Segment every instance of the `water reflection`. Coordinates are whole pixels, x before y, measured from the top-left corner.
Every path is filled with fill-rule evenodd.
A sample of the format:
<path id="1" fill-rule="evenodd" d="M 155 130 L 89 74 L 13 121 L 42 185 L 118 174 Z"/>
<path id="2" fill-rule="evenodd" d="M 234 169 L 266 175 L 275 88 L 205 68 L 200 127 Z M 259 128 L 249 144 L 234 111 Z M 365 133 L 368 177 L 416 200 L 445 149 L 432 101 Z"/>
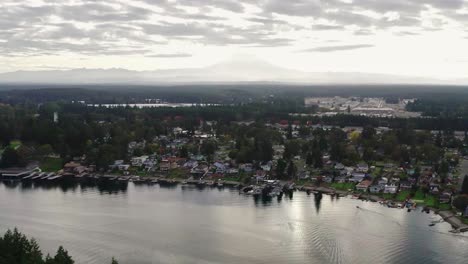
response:
<path id="1" fill-rule="evenodd" d="M 35 189 L 46 190 L 55 190 L 57 189 L 64 193 L 71 192 L 75 192 L 78 190 L 85 192 L 89 190 L 98 190 L 100 194 L 112 194 L 125 193 L 128 188 L 128 182 L 124 182 L 100 181 L 81 181 L 83 182 L 75 181 L 47 182 L 15 181 L 0 181 L 0 184 L 2 184 L 8 189 L 17 189 L 23 191 L 30 191 Z"/>
<path id="2" fill-rule="evenodd" d="M 95 264 L 108 263 L 111 256 L 115 256 L 122 263 L 229 263 L 311 264 L 332 263 L 414 263 L 419 264 L 452 263 L 466 263 L 468 239 L 463 236 L 454 236 L 448 232 L 450 226 L 445 222 L 429 228 L 430 222 L 441 217 L 414 210 L 409 213 L 405 210 L 389 209 L 378 204 L 337 197 L 321 198 L 301 192 L 293 192 L 294 199 L 287 193 L 281 198 L 264 198 L 239 194 L 239 189 L 183 185 L 171 186 L 155 184 L 95 181 L 87 181 L 62 183 L 0 182 L 0 231 L 17 226 L 24 232 L 38 239 L 42 248 L 49 252 L 55 251 L 58 245 L 64 245 L 79 263 Z"/>
<path id="3" fill-rule="evenodd" d="M 319 213 L 322 199 L 322 194 L 320 193 L 315 195 L 314 196 L 314 202 L 316 210 L 317 215 Z"/>

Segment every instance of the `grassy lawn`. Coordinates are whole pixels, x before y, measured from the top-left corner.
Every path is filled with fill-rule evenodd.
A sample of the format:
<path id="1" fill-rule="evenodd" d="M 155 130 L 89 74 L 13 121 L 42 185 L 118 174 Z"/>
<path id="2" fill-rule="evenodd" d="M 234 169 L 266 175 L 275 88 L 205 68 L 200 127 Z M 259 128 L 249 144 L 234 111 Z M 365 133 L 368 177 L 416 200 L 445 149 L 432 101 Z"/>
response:
<path id="1" fill-rule="evenodd" d="M 387 200 L 392 200 L 394 196 L 394 194 L 387 193 L 383 193 L 385 194 L 382 194 L 382 197 Z"/>
<path id="2" fill-rule="evenodd" d="M 425 200 L 425 204 L 426 206 L 435 207 L 438 203 L 436 197 L 435 197 L 432 195 L 427 195 Z"/>
<path id="3" fill-rule="evenodd" d="M 333 183 L 330 185 L 333 189 L 334 188 L 338 190 L 346 190 L 350 189 L 353 190 L 355 186 L 355 184 L 353 183 Z"/>
<path id="4" fill-rule="evenodd" d="M 382 167 L 376 167 L 372 172 L 373 175 L 376 176 L 380 176 L 382 173 Z"/>
<path id="5" fill-rule="evenodd" d="M 403 190 L 405 191 L 401 191 L 397 194 L 396 199 L 398 201 L 405 201 L 410 194 L 411 192 L 408 190 Z"/>
<path id="6" fill-rule="evenodd" d="M 451 205 L 449 204 L 439 204 L 439 209 L 444 210 L 449 210 L 451 209 Z"/>
<path id="7" fill-rule="evenodd" d="M 169 171 L 168 178 L 187 178 L 188 174 L 187 171 L 177 168 L 179 169 L 173 169 Z"/>
<path id="8" fill-rule="evenodd" d="M 45 157 L 40 163 L 40 167 L 42 171 L 49 172 L 55 172 L 62 169 L 63 167 L 63 163 L 62 165 L 63 160 L 60 158 Z"/>
<path id="9" fill-rule="evenodd" d="M 413 199 L 418 200 L 425 200 L 424 194 L 421 190 L 417 190 L 413 198 Z"/>

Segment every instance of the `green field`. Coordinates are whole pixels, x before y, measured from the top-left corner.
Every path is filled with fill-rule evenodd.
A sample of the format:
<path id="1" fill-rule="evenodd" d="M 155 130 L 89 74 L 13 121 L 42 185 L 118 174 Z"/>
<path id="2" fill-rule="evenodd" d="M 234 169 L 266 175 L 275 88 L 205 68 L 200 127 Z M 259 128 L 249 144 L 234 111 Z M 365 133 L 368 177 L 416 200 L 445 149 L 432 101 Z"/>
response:
<path id="1" fill-rule="evenodd" d="M 42 171 L 49 172 L 55 172 L 61 170 L 63 167 L 63 160 L 60 158 L 45 157 L 40 163 L 40 167 Z"/>
<path id="2" fill-rule="evenodd" d="M 168 178 L 177 179 L 183 179 L 187 178 L 189 174 L 185 170 L 178 168 L 176 169 L 171 169 L 168 174 Z"/>
<path id="3" fill-rule="evenodd" d="M 382 194 L 382 198 L 384 198 L 386 200 L 393 200 L 394 194 L 387 193 L 383 193 L 385 194 Z"/>
<path id="4" fill-rule="evenodd" d="M 419 189 L 418 189 L 413 197 L 414 200 L 425 200 L 425 197 L 423 192 Z"/>
<path id="5" fill-rule="evenodd" d="M 411 192 L 408 190 L 404 190 L 406 191 L 401 191 L 397 194 L 396 199 L 398 201 L 405 201 L 410 194 Z"/>
<path id="6" fill-rule="evenodd" d="M 329 186 L 337 190 L 350 190 L 348 189 L 354 190 L 355 186 L 355 184 L 353 183 L 333 183 Z"/>
<path id="7" fill-rule="evenodd" d="M 450 210 L 452 208 L 450 204 L 439 204 L 438 207 L 439 209 L 444 210 Z"/>
<path id="8" fill-rule="evenodd" d="M 432 195 L 427 195 L 425 200 L 425 204 L 426 206 L 435 207 L 437 204 L 438 206 L 438 202 L 436 198 Z"/>

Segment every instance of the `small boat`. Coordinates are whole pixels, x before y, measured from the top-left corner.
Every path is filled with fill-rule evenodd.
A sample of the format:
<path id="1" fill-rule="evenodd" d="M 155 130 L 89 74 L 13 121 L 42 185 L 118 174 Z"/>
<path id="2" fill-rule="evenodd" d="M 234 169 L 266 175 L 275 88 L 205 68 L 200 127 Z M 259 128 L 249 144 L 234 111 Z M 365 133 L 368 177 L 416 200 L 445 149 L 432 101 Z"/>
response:
<path id="1" fill-rule="evenodd" d="M 358 207 L 357 205 L 356 208 L 360 209 L 359 205 Z"/>
<path id="2" fill-rule="evenodd" d="M 428 225 L 431 226 L 431 227 L 436 225 L 434 224 L 436 223 L 432 223 Z"/>

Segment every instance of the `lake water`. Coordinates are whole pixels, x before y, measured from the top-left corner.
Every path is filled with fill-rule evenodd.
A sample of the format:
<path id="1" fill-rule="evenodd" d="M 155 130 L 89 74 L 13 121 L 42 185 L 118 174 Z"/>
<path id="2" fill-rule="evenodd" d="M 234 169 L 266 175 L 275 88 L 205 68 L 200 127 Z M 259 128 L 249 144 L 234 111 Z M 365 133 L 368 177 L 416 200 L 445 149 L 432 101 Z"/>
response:
<path id="1" fill-rule="evenodd" d="M 209 188 L 202 189 L 176 187 L 172 188 L 132 184 L 114 187 L 73 185 L 66 187 L 36 187 L 29 185 L 0 183 L 0 233 L 16 226 L 23 232 L 38 239 L 41 246 L 45 251 L 54 252 L 59 245 L 63 245 L 79 263 L 109 263 L 112 256 L 116 257 L 121 264 L 172 263 L 279 263 L 468 263 L 468 236 L 449 234 L 450 226 L 445 222 L 429 228 L 431 221 L 441 219 L 437 215 L 423 213 L 419 210 L 408 213 L 404 210 L 386 208 L 378 204 L 345 198 L 335 199 L 325 195 L 320 202 L 302 192 L 295 192 L 292 199 L 285 196 L 282 200 L 263 201 L 239 194 L 237 190 Z"/>

